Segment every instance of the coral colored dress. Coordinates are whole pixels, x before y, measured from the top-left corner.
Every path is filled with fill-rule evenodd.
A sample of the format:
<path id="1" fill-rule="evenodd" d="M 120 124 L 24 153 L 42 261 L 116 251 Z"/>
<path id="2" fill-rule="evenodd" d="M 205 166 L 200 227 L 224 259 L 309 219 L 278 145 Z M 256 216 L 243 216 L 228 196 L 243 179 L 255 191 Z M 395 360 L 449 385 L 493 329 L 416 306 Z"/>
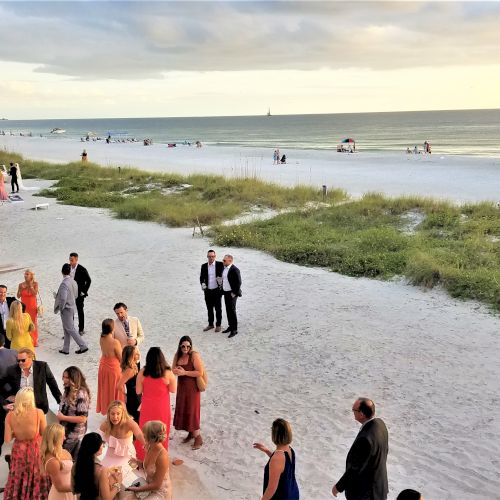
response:
<path id="1" fill-rule="evenodd" d="M 121 370 L 119 360 L 115 357 L 108 357 L 102 356 L 100 360 L 98 376 L 97 404 L 96 409 L 97 413 L 101 413 L 102 415 L 106 415 L 109 404 L 113 401 L 118 400 L 124 402 L 124 394 L 116 388 L 121 377 Z"/>
<path id="2" fill-rule="evenodd" d="M 30 315 L 32 321 L 35 326 L 35 328 L 30 334 L 32 338 L 34 347 L 38 347 L 38 337 L 37 314 L 37 297 L 26 289 L 22 288 L 20 301 L 25 304 L 26 308 L 26 312 Z"/>
<path id="3" fill-rule="evenodd" d="M 37 430 L 36 435 L 30 440 L 21 440 L 15 439 L 12 447 L 10 467 L 8 478 L 4 493 L 4 500 L 47 500 L 51 484 L 49 476 L 41 473 L 40 466 L 40 451 L 41 437 Z M 39 428 L 38 423 L 38 411 L 37 414 L 37 429 Z"/>
<path id="4" fill-rule="evenodd" d="M 0 201 L 7 201 L 9 200 L 8 195 L 5 189 L 5 184 L 3 174 L 0 170 Z"/>
<path id="5" fill-rule="evenodd" d="M 34 351 L 34 347 L 32 339 L 29 332 L 29 327 L 32 322 L 31 318 L 28 313 L 23 313 L 23 328 L 21 332 L 19 331 L 17 323 L 13 319 L 9 318 L 6 323 L 6 334 L 7 338 L 11 341 L 11 349 L 18 350 L 22 348 L 28 348 Z"/>
<path id="6" fill-rule="evenodd" d="M 197 386 L 195 377 L 179 376 L 178 381 L 176 399 L 176 405 L 174 417 L 174 429 L 192 432 L 200 429 L 200 414 L 201 394 Z M 194 371 L 195 369 L 191 354 L 187 364 L 183 365 L 178 365 L 183 367 L 187 371 Z"/>
<path id="7" fill-rule="evenodd" d="M 158 420 L 164 422 L 167 428 L 167 436 L 162 445 L 168 450 L 168 438 L 170 431 L 171 415 L 169 387 L 165 383 L 164 378 L 154 378 L 146 376 L 143 381 L 142 403 L 141 405 L 139 425 L 142 430 L 145 423 L 152 420 Z M 140 460 L 144 460 L 144 451 L 140 442 L 135 442 L 137 452 L 137 456 Z"/>

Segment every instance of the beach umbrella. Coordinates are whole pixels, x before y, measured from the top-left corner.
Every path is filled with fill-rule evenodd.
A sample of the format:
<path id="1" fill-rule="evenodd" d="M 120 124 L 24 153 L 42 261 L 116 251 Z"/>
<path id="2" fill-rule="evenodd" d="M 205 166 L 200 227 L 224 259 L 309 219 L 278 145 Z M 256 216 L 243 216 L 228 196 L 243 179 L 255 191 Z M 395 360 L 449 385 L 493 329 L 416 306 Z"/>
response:
<path id="1" fill-rule="evenodd" d="M 353 144 L 354 152 L 356 148 L 355 144 L 355 140 L 352 138 L 346 138 L 341 141 L 341 144 Z"/>

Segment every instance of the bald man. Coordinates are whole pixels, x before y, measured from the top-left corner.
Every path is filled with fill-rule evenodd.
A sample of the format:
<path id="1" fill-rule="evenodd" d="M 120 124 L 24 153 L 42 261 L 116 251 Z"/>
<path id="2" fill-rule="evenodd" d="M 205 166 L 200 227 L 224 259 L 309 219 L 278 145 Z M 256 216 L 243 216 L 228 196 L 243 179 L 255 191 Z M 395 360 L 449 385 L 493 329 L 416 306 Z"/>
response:
<path id="1" fill-rule="evenodd" d="M 361 424 L 361 428 L 347 456 L 345 472 L 338 482 L 333 486 L 332 491 L 333 496 L 337 497 L 338 493 L 345 491 L 346 500 L 386 500 L 388 492 L 388 483 L 386 465 L 388 450 L 388 432 L 384 422 L 379 418 L 375 418 L 375 403 L 367 398 L 359 398 L 353 403 L 352 410 L 354 419 Z"/>

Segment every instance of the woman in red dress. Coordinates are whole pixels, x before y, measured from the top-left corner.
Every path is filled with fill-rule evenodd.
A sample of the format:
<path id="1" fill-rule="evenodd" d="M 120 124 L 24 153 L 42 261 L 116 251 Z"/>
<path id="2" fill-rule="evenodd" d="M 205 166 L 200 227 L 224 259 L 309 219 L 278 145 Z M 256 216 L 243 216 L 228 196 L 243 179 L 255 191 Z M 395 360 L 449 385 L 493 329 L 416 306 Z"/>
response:
<path id="1" fill-rule="evenodd" d="M 168 439 L 170 428 L 171 419 L 170 394 L 176 392 L 177 381 L 170 367 L 166 361 L 164 355 L 159 347 L 151 347 L 147 353 L 145 366 L 138 372 L 136 383 L 136 390 L 137 394 L 142 394 L 142 400 L 140 412 L 139 425 L 142 429 L 145 423 L 152 420 L 158 420 L 164 422 L 167 430 L 165 440 L 162 445 L 168 450 Z M 144 460 L 144 448 L 136 443 L 137 459 Z"/>
<path id="2" fill-rule="evenodd" d="M 47 475 L 40 472 L 40 452 L 41 436 L 46 426 L 46 420 L 43 411 L 35 407 L 34 393 L 32 387 L 24 387 L 16 394 L 13 411 L 8 413 L 5 422 L 5 443 L 9 442 L 14 438 L 12 449 L 9 473 L 4 493 L 4 500 L 46 500 L 49 493 L 50 481 Z"/>
<path id="3" fill-rule="evenodd" d="M 187 431 L 189 433 L 182 442 L 187 443 L 194 438 L 193 449 L 198 449 L 202 446 L 203 442 L 200 432 L 200 414 L 201 394 L 197 386 L 196 377 L 201 376 L 203 372 L 203 364 L 200 356 L 197 352 L 192 350 L 192 342 L 190 336 L 184 336 L 180 339 L 178 348 L 173 361 L 173 373 L 178 376 L 178 386 L 176 398 L 176 405 L 174 419 L 174 429 Z"/>
<path id="4" fill-rule="evenodd" d="M 121 376 L 121 371 L 120 364 L 122 356 L 122 350 L 120 342 L 113 337 L 114 327 L 114 320 L 110 319 L 105 319 L 102 323 L 102 331 L 100 340 L 100 344 L 102 355 L 100 361 L 98 375 L 97 403 L 96 412 L 106 416 L 109 404 L 115 400 L 124 401 L 125 400 L 123 392 L 119 389 L 119 383 Z"/>
<path id="5" fill-rule="evenodd" d="M 34 330 L 30 331 L 34 347 L 38 347 L 37 308 L 38 283 L 34 280 L 35 276 L 32 270 L 28 269 L 24 272 L 25 281 L 18 285 L 17 298 L 26 306 L 26 311 L 30 316 L 34 325 Z"/>

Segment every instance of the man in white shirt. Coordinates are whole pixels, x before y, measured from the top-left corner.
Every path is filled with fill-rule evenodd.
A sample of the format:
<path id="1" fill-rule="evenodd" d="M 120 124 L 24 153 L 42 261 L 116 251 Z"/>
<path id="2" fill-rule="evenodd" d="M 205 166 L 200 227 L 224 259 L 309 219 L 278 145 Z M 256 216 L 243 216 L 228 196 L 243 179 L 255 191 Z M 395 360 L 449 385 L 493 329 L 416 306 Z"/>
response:
<path id="1" fill-rule="evenodd" d="M 144 334 L 141 323 L 137 317 L 128 316 L 128 308 L 122 301 L 114 305 L 114 311 L 117 317 L 115 322 L 114 337 L 118 340 L 123 348 L 128 345 L 137 346 L 144 340 Z"/>
<path id="2" fill-rule="evenodd" d="M 222 276 L 222 285 L 224 298 L 226 309 L 226 313 L 229 326 L 223 333 L 230 333 L 228 338 L 231 338 L 238 334 L 238 323 L 236 311 L 236 304 L 238 297 L 241 297 L 241 275 L 239 270 L 233 263 L 233 256 L 228 254 L 223 257 L 224 268 Z"/>
<path id="3" fill-rule="evenodd" d="M 208 331 L 214 328 L 214 309 L 215 311 L 215 332 L 221 332 L 221 326 L 222 316 L 221 299 L 222 295 L 220 287 L 222 283 L 222 275 L 224 267 L 222 262 L 216 260 L 216 254 L 214 250 L 210 249 L 207 253 L 207 263 L 202 264 L 200 274 L 200 284 L 204 294 L 208 315 L 208 324 L 202 331 Z"/>
<path id="4" fill-rule="evenodd" d="M 12 303 L 16 300 L 15 297 L 7 297 L 7 285 L 0 285 L 0 334 L 6 336 L 6 327 L 7 319 L 9 319 L 9 310 Z M 5 348 L 10 348 L 10 341 L 6 337 L 5 344 Z"/>

